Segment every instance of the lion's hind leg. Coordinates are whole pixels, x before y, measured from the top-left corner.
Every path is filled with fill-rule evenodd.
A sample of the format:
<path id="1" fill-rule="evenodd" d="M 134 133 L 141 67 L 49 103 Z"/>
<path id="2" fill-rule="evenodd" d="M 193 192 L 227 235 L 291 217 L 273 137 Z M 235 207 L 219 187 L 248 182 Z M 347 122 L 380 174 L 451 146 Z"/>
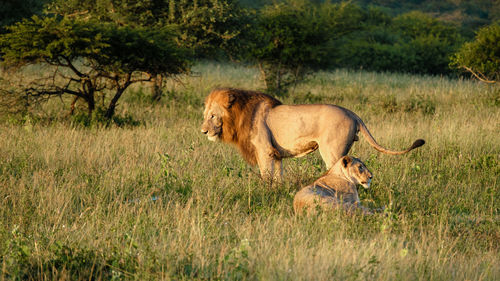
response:
<path id="1" fill-rule="evenodd" d="M 353 143 L 359 139 L 357 135 L 357 129 L 356 123 L 351 120 L 339 127 L 347 127 L 340 130 L 335 130 L 336 127 L 333 127 L 318 140 L 320 154 L 328 170 L 342 157 L 348 154 L 348 153 L 351 148 Z"/>

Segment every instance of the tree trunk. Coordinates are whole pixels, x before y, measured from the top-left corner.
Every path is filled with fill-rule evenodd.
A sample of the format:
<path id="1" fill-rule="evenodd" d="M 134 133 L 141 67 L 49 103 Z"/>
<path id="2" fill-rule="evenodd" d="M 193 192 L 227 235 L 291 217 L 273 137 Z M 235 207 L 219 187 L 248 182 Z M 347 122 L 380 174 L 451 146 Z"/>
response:
<path id="1" fill-rule="evenodd" d="M 263 79 L 265 86 L 266 89 L 269 89 L 268 84 L 269 86 L 268 79 L 266 73 L 266 71 L 263 66 L 262 63 L 260 63 L 258 64 L 262 79 Z"/>
<path id="2" fill-rule="evenodd" d="M 278 96 L 281 96 L 281 79 L 281 60 L 280 62 L 277 69 L 276 78 L 276 91 Z"/>
<path id="3" fill-rule="evenodd" d="M 89 118 L 91 117 L 93 112 L 95 108 L 95 102 L 93 93 L 91 94 L 89 94 L 87 99 L 86 99 L 88 106 L 88 114 Z"/>
<path id="4" fill-rule="evenodd" d="M 76 104 L 76 103 L 79 98 L 78 96 L 75 96 L 71 104 L 69 115 L 73 115 L 75 110 Z"/>
<path id="5" fill-rule="evenodd" d="M 156 102 L 161 100 L 162 96 L 162 90 L 163 76 L 161 75 L 155 75 L 152 79 L 152 85 L 153 83 L 152 90 L 152 101 L 154 101 Z"/>
<path id="6" fill-rule="evenodd" d="M 83 89 L 85 93 L 85 100 L 87 101 L 88 107 L 88 114 L 89 118 L 91 117 L 93 112 L 95 108 L 95 99 L 94 95 L 95 91 L 95 88 L 93 84 L 90 80 L 85 80 L 83 85 Z"/>
<path id="7" fill-rule="evenodd" d="M 117 102 L 122 95 L 128 85 L 121 88 L 118 88 L 108 107 L 106 111 L 105 116 L 107 119 L 111 119 L 114 114 L 117 103 Z"/>

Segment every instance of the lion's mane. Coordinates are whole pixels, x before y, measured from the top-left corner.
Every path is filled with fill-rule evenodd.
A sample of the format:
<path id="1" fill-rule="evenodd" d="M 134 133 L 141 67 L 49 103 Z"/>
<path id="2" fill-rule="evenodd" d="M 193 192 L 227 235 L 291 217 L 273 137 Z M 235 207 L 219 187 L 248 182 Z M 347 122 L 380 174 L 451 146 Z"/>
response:
<path id="1" fill-rule="evenodd" d="M 207 98 L 206 105 L 209 102 L 216 102 L 227 110 L 223 117 L 222 133 L 221 137 L 222 141 L 235 144 L 241 152 L 244 158 L 249 164 L 254 165 L 257 163 L 254 145 L 250 142 L 256 112 L 259 106 L 267 106 L 271 108 L 282 104 L 279 100 L 265 94 L 257 92 L 231 88 L 219 88 L 212 91 Z M 276 157 L 279 157 L 279 153 L 276 151 Z"/>

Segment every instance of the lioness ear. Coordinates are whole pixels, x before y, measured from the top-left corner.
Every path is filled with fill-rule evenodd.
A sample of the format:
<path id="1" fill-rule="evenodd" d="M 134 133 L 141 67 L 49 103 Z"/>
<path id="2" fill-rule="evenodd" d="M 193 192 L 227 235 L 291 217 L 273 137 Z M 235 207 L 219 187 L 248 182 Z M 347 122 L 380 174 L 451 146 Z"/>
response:
<path id="1" fill-rule="evenodd" d="M 233 94 L 228 94 L 228 102 L 227 107 L 228 109 L 231 108 L 231 107 L 234 103 L 236 99 L 236 96 Z"/>
<path id="2" fill-rule="evenodd" d="M 344 156 L 342 159 L 342 164 L 345 168 L 349 165 L 348 164 L 352 162 L 352 159 L 348 156 Z"/>

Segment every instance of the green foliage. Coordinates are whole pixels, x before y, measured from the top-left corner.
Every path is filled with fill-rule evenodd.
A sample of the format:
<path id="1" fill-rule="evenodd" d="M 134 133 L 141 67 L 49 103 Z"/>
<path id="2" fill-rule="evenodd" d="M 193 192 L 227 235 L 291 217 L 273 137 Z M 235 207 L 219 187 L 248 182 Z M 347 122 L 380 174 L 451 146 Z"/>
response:
<path id="1" fill-rule="evenodd" d="M 129 114 L 122 116 L 114 114 L 110 119 L 105 116 L 106 112 L 103 108 L 99 107 L 95 110 L 94 110 L 90 116 L 87 114 L 81 113 L 77 113 L 71 116 L 71 121 L 74 125 L 78 126 L 87 127 L 107 127 L 111 125 L 115 125 L 119 127 L 133 127 L 141 125 L 142 123 Z"/>
<path id="2" fill-rule="evenodd" d="M 160 28 L 170 25 L 176 25 L 178 30 L 177 39 L 183 45 L 188 48 L 193 49 L 198 56 L 206 56 L 216 53 L 221 48 L 229 52 L 231 45 L 246 23 L 243 19 L 244 11 L 238 7 L 236 0 L 206 0 L 190 1 L 184 0 L 180 1 L 176 0 L 101 0 L 97 1 L 91 0 L 56 0 L 48 7 L 48 12 L 79 18 L 91 18 L 105 22 L 112 22 L 122 25 L 140 26 L 154 28 Z"/>
<path id="3" fill-rule="evenodd" d="M 183 72 L 187 66 L 185 59 L 187 53 L 181 49 L 172 41 L 173 33 L 172 29 L 165 28 L 157 30 L 119 26 L 109 23 L 102 24 L 96 21 L 84 21 L 67 18 L 60 20 L 56 17 L 50 17 L 40 18 L 36 16 L 30 20 L 26 20 L 8 28 L 10 32 L 0 37 L 0 45 L 5 64 L 17 66 L 42 62 L 52 65 L 71 67 L 79 60 L 83 60 L 82 64 L 90 68 L 95 67 L 92 71 L 104 74 L 119 73 L 131 73 L 135 71 L 157 74 L 163 73 L 170 74 L 178 74 Z"/>
<path id="4" fill-rule="evenodd" d="M 279 4 L 266 6 L 261 9 L 255 24 L 250 31 L 246 39 L 247 55 L 249 59 L 259 66 L 268 91 L 279 95 L 284 93 L 289 86 L 302 78 L 311 69 L 323 65 L 326 52 L 324 44 L 327 40 L 326 31 L 317 12 L 317 8 L 308 1 L 297 0 Z"/>
<path id="5" fill-rule="evenodd" d="M 475 40 L 464 44 L 456 54 L 452 57 L 452 65 L 456 67 L 464 69 L 471 73 L 480 80 L 486 82 L 500 81 L 500 21 L 489 26 L 487 26 L 479 30 L 476 35 Z"/>
<path id="6" fill-rule="evenodd" d="M 334 64 L 338 66 L 347 66 L 353 68 L 360 68 L 378 71 L 387 71 L 432 74 L 440 74 L 449 73 L 449 56 L 455 51 L 462 40 L 456 27 L 437 20 L 420 12 L 413 12 L 383 21 L 379 24 L 370 22 L 369 18 L 384 18 L 379 10 L 370 10 L 364 16 L 365 24 L 363 29 L 337 41 L 339 55 Z"/>
<path id="7" fill-rule="evenodd" d="M 409 98 L 404 100 L 398 101 L 395 95 L 387 95 L 379 98 L 376 105 L 378 108 L 388 113 L 399 113 L 403 112 L 412 113 L 420 113 L 424 115 L 434 115 L 436 108 L 436 103 L 429 96 L 425 95 L 421 95 L 413 96 Z"/>
<path id="8" fill-rule="evenodd" d="M 225 255 L 223 260 L 226 272 L 225 280 L 246 280 L 249 276 L 249 259 L 248 254 L 251 249 L 249 239 L 242 239 L 238 245 L 229 251 L 229 253 Z"/>
<path id="9" fill-rule="evenodd" d="M 456 27 L 441 21 L 435 19 L 425 14 L 418 12 L 411 12 L 394 18 L 391 28 L 401 35 L 401 42 L 408 42 L 408 46 L 411 53 L 415 58 L 415 62 L 408 67 L 407 71 L 414 73 L 440 74 L 449 72 L 448 64 L 450 55 L 455 51 L 462 40 Z"/>
<path id="10" fill-rule="evenodd" d="M 137 269 L 137 260 L 133 251 L 128 250 L 116 249 L 106 252 L 90 250 L 84 247 L 66 244 L 60 241 L 56 241 L 49 245 L 42 245 L 47 247 L 48 257 L 35 257 L 33 250 L 33 246 L 28 237 L 24 234 L 19 232 L 17 225 L 9 236 L 5 242 L 4 251 L 0 259 L 3 265 L 2 273 L 2 277 L 6 277 L 10 280 L 39 280 L 50 276 L 54 279 L 59 279 L 63 276 L 72 280 L 106 279 L 107 280 L 122 280 L 124 277 L 124 273 L 131 274 Z"/>
<path id="11" fill-rule="evenodd" d="M 367 23 L 372 24 L 373 22 L 382 23 L 389 19 L 385 14 L 377 13 L 375 9 L 370 9 L 374 13 L 365 13 L 359 6 L 350 4 L 349 2 L 344 2 L 339 4 L 333 4 L 327 3 L 320 5 L 318 13 L 321 18 L 321 23 L 327 34 L 329 41 L 338 39 L 355 31 L 361 30 Z"/>
<path id="12" fill-rule="evenodd" d="M 459 26 L 465 37 L 473 37 L 475 30 L 483 26 L 490 24 L 494 21 L 500 19 L 500 2 L 489 0 L 375 0 L 353 0 L 348 2 L 359 6 L 364 10 L 375 7 L 392 16 L 394 16 L 414 11 L 418 11 L 430 14 L 435 18 L 451 22 Z M 249 7 L 258 8 L 271 3 L 275 3 L 281 0 L 239 0 L 243 5 Z M 343 2 L 346 0 L 313 0 L 311 1 L 325 3 L 336 3 Z"/>
<path id="13" fill-rule="evenodd" d="M 21 93 L 27 97 L 28 101 L 36 102 L 41 98 L 48 98 L 52 96 L 71 95 L 75 97 L 72 108 L 79 98 L 85 101 L 90 117 L 95 109 L 98 97 L 106 111 L 105 118 L 112 118 L 118 100 L 130 85 L 137 82 L 148 81 L 158 74 L 166 76 L 181 74 L 187 71 L 189 66 L 188 52 L 175 43 L 173 29 L 165 28 L 148 29 L 141 27 L 120 26 L 113 23 L 102 23 L 92 20 L 87 21 L 68 18 L 49 17 L 41 18 L 36 16 L 7 28 L 10 32 L 0 36 L 0 49 L 6 66 L 22 66 L 42 63 L 51 66 L 49 75 L 26 85 L 20 85 Z M 108 105 L 104 104 L 106 100 L 106 91 L 114 91 Z"/>

